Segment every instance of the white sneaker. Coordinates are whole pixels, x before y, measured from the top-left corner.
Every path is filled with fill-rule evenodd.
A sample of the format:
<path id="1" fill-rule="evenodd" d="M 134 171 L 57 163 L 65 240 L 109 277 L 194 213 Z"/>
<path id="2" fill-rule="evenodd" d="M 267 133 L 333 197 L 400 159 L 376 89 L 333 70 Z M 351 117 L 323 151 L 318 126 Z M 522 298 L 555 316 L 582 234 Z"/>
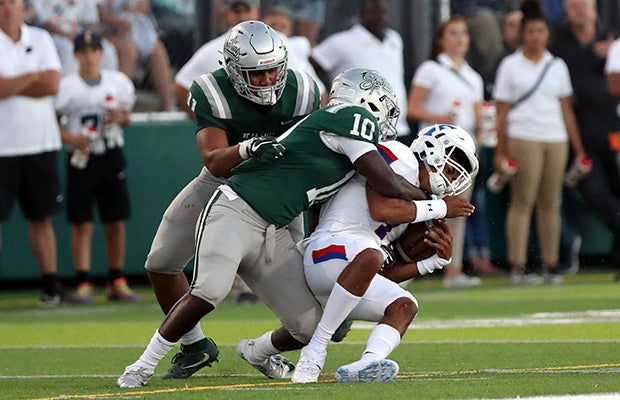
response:
<path id="1" fill-rule="evenodd" d="M 139 367 L 131 365 L 126 367 L 124 372 L 117 380 L 117 385 L 122 388 L 133 388 L 140 387 L 146 385 L 151 377 L 153 376 L 154 372 L 143 367 Z"/>
<path id="2" fill-rule="evenodd" d="M 515 271 L 510 274 L 511 283 L 515 285 L 521 285 L 519 284 L 528 285 L 540 285 L 545 283 L 545 277 L 539 274 L 535 273 L 527 273 L 527 274 L 522 271 Z"/>
<path id="3" fill-rule="evenodd" d="M 239 342 L 236 347 L 237 355 L 243 359 L 256 369 L 262 373 L 267 377 L 271 379 L 290 379 L 295 369 L 295 365 L 285 357 L 278 355 L 271 356 L 265 359 L 264 361 L 256 363 L 249 361 L 249 357 L 253 356 L 254 340 L 248 339 Z"/>
<path id="4" fill-rule="evenodd" d="M 367 362 L 359 361 L 339 367 L 335 375 L 337 382 L 385 382 L 394 379 L 400 369 L 397 363 L 391 360 L 384 359 Z"/>
<path id="5" fill-rule="evenodd" d="M 443 283 L 444 287 L 449 288 L 462 287 L 460 288 L 479 286 L 481 283 L 481 279 L 478 277 L 474 277 L 466 275 L 464 273 L 460 273 L 454 277 L 448 278 L 444 278 Z"/>
<path id="6" fill-rule="evenodd" d="M 326 350 L 319 351 L 309 346 L 305 346 L 301 351 L 300 357 L 292 376 L 292 382 L 297 383 L 306 383 L 317 382 L 320 374 L 325 362 L 326 354 Z"/>

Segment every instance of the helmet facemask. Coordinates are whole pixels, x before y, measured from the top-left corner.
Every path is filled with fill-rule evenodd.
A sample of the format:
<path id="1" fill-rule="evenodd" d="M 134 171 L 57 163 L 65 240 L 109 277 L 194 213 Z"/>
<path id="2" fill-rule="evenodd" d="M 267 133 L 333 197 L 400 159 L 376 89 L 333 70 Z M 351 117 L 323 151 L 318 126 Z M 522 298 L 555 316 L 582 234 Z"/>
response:
<path id="1" fill-rule="evenodd" d="M 224 45 L 224 52 L 225 68 L 234 87 L 239 95 L 255 103 L 262 105 L 274 105 L 281 97 L 286 84 L 288 54 L 285 46 L 279 34 L 263 23 L 258 21 L 245 21 L 232 28 Z M 251 72 L 275 69 L 276 79 L 275 84 L 268 86 L 259 86 L 251 84 Z"/>

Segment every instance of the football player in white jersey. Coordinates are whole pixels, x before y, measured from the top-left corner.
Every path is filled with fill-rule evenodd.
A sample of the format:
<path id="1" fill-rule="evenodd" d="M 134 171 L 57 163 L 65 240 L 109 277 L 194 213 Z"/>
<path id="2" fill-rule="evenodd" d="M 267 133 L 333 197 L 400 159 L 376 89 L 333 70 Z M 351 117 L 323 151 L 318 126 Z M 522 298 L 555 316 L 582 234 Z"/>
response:
<path id="1" fill-rule="evenodd" d="M 370 187 L 362 176 L 356 176 L 322 208 L 317 229 L 300 246 L 304 250 L 304 266 L 307 283 L 318 300 L 324 307 L 324 313 L 310 342 L 303 349 L 292 378 L 293 382 L 304 383 L 317 381 L 325 360 L 328 341 L 336 328 L 346 319 L 380 322 L 372 331 L 361 360 L 341 367 L 337 371 L 336 377 L 339 382 L 356 381 L 384 381 L 393 379 L 398 371 L 398 363 L 385 359 L 396 346 L 417 312 L 417 301 L 413 295 L 388 278 L 377 274 L 383 265 L 386 255 L 382 250 L 382 245 L 387 245 L 404 231 L 408 223 L 469 216 L 475 209 L 466 199 L 457 196 L 471 185 L 472 177 L 479 171 L 475 145 L 469 134 L 460 127 L 445 124 L 432 126 L 422 131 L 410 149 L 398 142 L 382 142 L 378 149 L 392 169 L 412 184 L 433 195 L 435 200 L 410 202 L 382 197 Z M 450 261 L 452 248 L 450 230 L 443 221 L 436 221 L 427 234 L 427 244 L 436 249 L 436 253 L 427 259 L 397 267 L 409 277 L 426 274 L 442 268 Z"/>
<path id="2" fill-rule="evenodd" d="M 103 55 L 102 37 L 93 31 L 86 31 L 77 35 L 74 41 L 75 56 L 79 64 L 79 71 L 62 78 L 55 102 L 56 113 L 61 117 L 61 136 L 71 153 L 68 157 L 67 168 L 67 212 L 71 227 L 72 254 L 78 280 L 78 287 L 75 298 L 78 302 L 87 303 L 91 301 L 94 289 L 87 278 L 91 267 L 90 249 L 94 226 L 93 205 L 97 204 L 104 227 L 109 267 L 108 300 L 135 301 L 139 298 L 128 286 L 123 274 L 125 259 L 125 221 L 130 215 L 130 205 L 125 170 L 126 163 L 122 149 L 124 142 L 122 127 L 129 123 L 130 114 L 135 102 L 135 89 L 130 79 L 121 72 L 113 70 L 102 70 L 100 66 Z"/>

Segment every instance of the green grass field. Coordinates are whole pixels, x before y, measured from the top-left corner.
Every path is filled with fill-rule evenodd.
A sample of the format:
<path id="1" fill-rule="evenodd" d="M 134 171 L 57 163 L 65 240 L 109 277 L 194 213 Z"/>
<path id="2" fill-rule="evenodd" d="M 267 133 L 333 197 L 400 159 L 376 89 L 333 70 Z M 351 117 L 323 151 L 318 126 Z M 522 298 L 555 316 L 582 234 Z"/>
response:
<path id="1" fill-rule="evenodd" d="M 149 287 L 141 288 L 142 301 L 136 304 L 113 304 L 105 301 L 102 288 L 92 305 L 41 309 L 37 305 L 37 291 L 7 291 L 0 293 L 0 399 L 257 399 L 377 399 L 490 399 L 550 395 L 613 393 L 620 399 L 620 285 L 613 282 L 612 273 L 584 273 L 567 279 L 561 286 L 512 287 L 506 278 L 485 279 L 483 286 L 473 289 L 444 289 L 437 278 L 413 282 L 408 287 L 420 301 L 420 311 L 411 328 L 391 357 L 400 364 L 401 371 L 396 381 L 382 384 L 336 384 L 332 374 L 338 366 L 358 359 L 372 324 L 358 323 L 342 343 L 330 345 L 327 362 L 319 383 L 302 385 L 266 379 L 236 356 L 234 346 L 238 340 L 259 335 L 278 324 L 273 315 L 262 305 L 240 306 L 227 302 L 202 321 L 203 330 L 219 344 L 221 361 L 185 381 L 164 381 L 154 377 L 144 389 L 120 389 L 115 386 L 115 380 L 125 367 L 139 356 L 162 318 Z M 161 362 L 157 373 L 163 373 L 169 366 L 173 352 Z M 292 352 L 287 355 L 296 362 L 299 352 Z"/>

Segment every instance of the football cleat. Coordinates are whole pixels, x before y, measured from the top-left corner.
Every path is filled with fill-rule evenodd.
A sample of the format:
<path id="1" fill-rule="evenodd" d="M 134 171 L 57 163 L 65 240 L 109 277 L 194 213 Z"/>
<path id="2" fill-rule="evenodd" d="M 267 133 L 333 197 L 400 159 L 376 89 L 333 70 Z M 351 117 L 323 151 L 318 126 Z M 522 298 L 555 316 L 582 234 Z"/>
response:
<path id="1" fill-rule="evenodd" d="M 132 365 L 126 367 L 124 372 L 117 380 L 117 386 L 124 388 L 134 388 L 143 386 L 147 384 L 149 380 L 153 375 L 153 371 L 147 369 L 143 367 L 139 367 Z"/>
<path id="2" fill-rule="evenodd" d="M 317 382 L 320 374 L 325 362 L 326 354 L 326 350 L 318 351 L 309 346 L 305 346 L 301 351 L 300 357 L 292 376 L 291 380 L 295 383 L 308 383 Z"/>
<path id="3" fill-rule="evenodd" d="M 161 379 L 187 379 L 200 369 L 206 366 L 211 367 L 213 362 L 219 362 L 219 349 L 213 340 L 209 338 L 205 338 L 197 342 L 186 346 L 181 345 L 181 351 L 174 356 L 172 360 L 172 366 L 166 373 L 161 376 Z"/>
<path id="4" fill-rule="evenodd" d="M 285 357 L 281 355 L 276 355 L 268 357 L 264 361 L 256 363 L 249 360 L 249 358 L 253 352 L 254 340 L 249 339 L 240 341 L 237 345 L 236 348 L 237 355 L 247 362 L 249 364 L 270 379 L 290 379 L 295 369 L 295 365 Z"/>
<path id="5" fill-rule="evenodd" d="M 339 367 L 335 375 L 337 382 L 386 382 L 395 378 L 399 370 L 399 367 L 397 363 L 391 360 L 383 359 L 384 360 L 364 361 L 361 360 L 350 364 Z"/>

